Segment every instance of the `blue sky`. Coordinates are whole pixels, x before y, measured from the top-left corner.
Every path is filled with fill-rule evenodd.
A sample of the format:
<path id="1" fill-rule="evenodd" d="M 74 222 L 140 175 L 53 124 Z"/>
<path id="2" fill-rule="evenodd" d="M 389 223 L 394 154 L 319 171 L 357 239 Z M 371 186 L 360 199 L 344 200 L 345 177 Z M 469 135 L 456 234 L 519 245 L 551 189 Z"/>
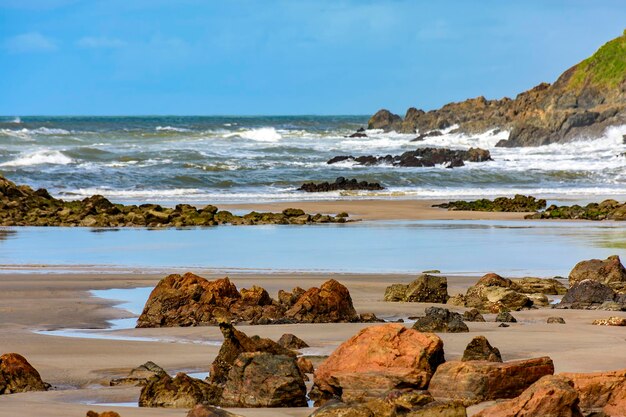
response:
<path id="1" fill-rule="evenodd" d="M 492 98 L 514 95 L 543 81 L 553 81 L 562 71 L 594 52 L 601 44 L 621 34 L 626 25 L 626 7 L 623 0 L 589 1 L 566 0 L 474 1 L 442 1 L 294 0 L 290 1 L 130 0 L 0 0 L 0 115 L 151 114 L 202 115 L 221 114 L 369 114 L 384 106 L 403 115 L 409 105 L 430 110 L 446 103 L 480 95 Z"/>

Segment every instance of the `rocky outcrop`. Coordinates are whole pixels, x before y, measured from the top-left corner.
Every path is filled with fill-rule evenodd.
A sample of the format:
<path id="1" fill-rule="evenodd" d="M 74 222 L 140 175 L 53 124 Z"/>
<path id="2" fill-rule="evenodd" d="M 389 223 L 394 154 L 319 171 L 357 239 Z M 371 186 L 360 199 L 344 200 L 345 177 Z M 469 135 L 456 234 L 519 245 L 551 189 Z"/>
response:
<path id="1" fill-rule="evenodd" d="M 365 181 L 358 181 L 355 179 L 346 179 L 343 177 L 338 177 L 334 183 L 325 182 L 319 183 L 304 183 L 297 191 L 314 192 L 327 192 L 343 190 L 362 190 L 373 191 L 384 190 L 384 187 L 377 183 L 372 183 Z"/>
<path id="2" fill-rule="evenodd" d="M 314 287 L 306 291 L 297 288 L 291 293 L 279 292 L 279 300 L 272 299 L 265 289 L 257 286 L 239 291 L 235 285 L 227 278 L 209 281 L 190 272 L 183 275 L 173 274 L 168 276 L 160 281 L 150 295 L 137 322 L 137 327 L 160 327 L 213 325 L 223 322 L 248 322 L 252 324 L 265 324 L 345 322 L 360 322 L 361 318 L 354 309 L 348 289 L 334 280 L 327 281 L 319 288 Z"/>
<path id="3" fill-rule="evenodd" d="M 435 370 L 444 360 L 443 343 L 440 338 L 431 333 L 423 333 L 407 328 L 400 324 L 386 324 L 366 328 L 338 347 L 316 370 L 314 376 L 314 385 L 309 396 L 319 405 L 332 398 L 339 398 L 346 402 L 357 402 L 378 397 L 399 387 L 417 389 L 426 388 Z"/>
<path id="4" fill-rule="evenodd" d="M 478 336 L 473 338 L 471 342 L 467 346 L 464 351 L 461 361 L 479 361 L 502 362 L 502 358 L 499 349 L 492 346 L 484 336 Z"/>
<path id="5" fill-rule="evenodd" d="M 198 404 L 187 413 L 186 417 L 244 417 L 240 415 L 232 413 L 220 408 L 208 405 L 204 405 Z"/>
<path id="6" fill-rule="evenodd" d="M 516 291 L 513 282 L 509 279 L 505 278 L 493 273 L 484 275 L 474 286 L 470 286 L 464 298 L 465 307 L 475 308 L 482 313 L 497 313 L 503 311 L 518 311 L 523 309 L 532 307 L 533 303 L 531 299 L 526 295 Z"/>
<path id="7" fill-rule="evenodd" d="M 427 274 L 423 274 L 409 284 L 393 284 L 385 289 L 384 301 L 399 302 L 446 303 L 449 298 L 447 290 L 447 278 Z"/>
<path id="8" fill-rule="evenodd" d="M 474 308 L 471 309 L 463 313 L 462 317 L 463 321 L 472 322 L 485 322 L 485 320 L 483 316 L 479 311 L 478 309 Z"/>
<path id="9" fill-rule="evenodd" d="M 139 399 L 139 407 L 188 408 L 194 407 L 197 404 L 219 404 L 221 396 L 222 388 L 217 385 L 193 378 L 183 373 L 179 373 L 173 378 L 166 374 L 154 379 L 149 380 L 147 384 L 141 391 Z"/>
<path id="10" fill-rule="evenodd" d="M 154 204 L 130 205 L 114 204 L 99 194 L 80 201 L 65 201 L 54 198 L 44 189 L 34 190 L 27 186 L 18 186 L 0 175 L 0 226 L 71 226 L 94 227 L 173 227 L 196 226 L 212 226 L 224 224 L 240 225 L 275 224 L 345 223 L 348 216 L 310 215 L 298 209 L 287 209 L 280 213 L 264 213 L 252 212 L 242 216 L 234 215 L 227 211 L 219 211 L 217 207 L 209 205 L 199 209 L 187 204 L 180 204 L 171 209 Z"/>
<path id="11" fill-rule="evenodd" d="M 499 313 L 498 313 L 496 317 L 495 322 L 508 323 L 516 323 L 517 321 L 513 315 L 509 312 L 507 311 L 503 311 Z"/>
<path id="12" fill-rule="evenodd" d="M 280 345 L 288 349 L 293 349 L 295 350 L 309 347 L 309 345 L 304 341 L 296 336 L 292 334 L 283 334 L 277 342 Z"/>
<path id="13" fill-rule="evenodd" d="M 294 356 L 276 355 L 265 352 L 241 353 L 232 365 L 223 391 L 221 405 L 225 407 L 307 407 L 306 389 L 303 377 L 297 365 Z"/>
<path id="14" fill-rule="evenodd" d="M 569 282 L 571 287 L 585 280 L 592 280 L 601 283 L 610 287 L 616 291 L 626 290 L 626 270 L 620 260 L 619 256 L 613 255 L 604 260 L 594 259 L 578 262 L 569 274 Z"/>
<path id="15" fill-rule="evenodd" d="M 561 143 L 584 137 L 599 137 L 607 126 L 626 124 L 626 65 L 623 58 L 623 51 L 626 46 L 626 33 L 602 46 L 595 54 L 567 70 L 552 84 L 543 83 L 518 95 L 515 99 L 488 100 L 483 97 L 448 104 L 439 109 L 426 112 L 413 108 L 408 109 L 404 120 L 386 111 L 380 111 L 371 120 L 371 126 L 388 131 L 393 130 L 406 133 L 423 132 L 456 126 L 456 131 L 470 135 L 496 129 L 510 130 L 509 138 L 500 142 L 498 146 L 510 147 L 523 146 L 538 146 L 556 142 Z"/>
<path id="16" fill-rule="evenodd" d="M 259 352 L 292 357 L 297 357 L 295 352 L 282 346 L 270 339 L 254 336 L 250 337 L 238 330 L 231 323 L 220 323 L 220 329 L 223 335 L 224 340 L 217 356 L 211 366 L 209 381 L 216 384 L 222 384 L 226 382 L 231 369 L 237 358 L 244 353 L 255 353 Z"/>
<path id="17" fill-rule="evenodd" d="M 381 109 L 369 119 L 368 124 L 368 129 L 381 129 L 386 132 L 394 130 L 399 130 L 402 125 L 402 118 L 398 115 L 394 114 L 389 111 L 385 109 Z"/>
<path id="18" fill-rule="evenodd" d="M 548 279 L 529 277 L 524 277 L 526 278 L 512 279 L 513 286 L 511 287 L 516 291 L 525 294 L 536 294 L 559 295 L 564 295 L 567 291 L 567 287 L 558 280 L 554 278 Z"/>
<path id="19" fill-rule="evenodd" d="M 322 284 L 319 288 L 313 287 L 302 294 L 291 308 L 284 313 L 285 318 L 294 322 L 301 323 L 320 323 L 357 322 L 361 319 L 354 309 L 350 294 L 347 288 L 335 280 L 332 279 Z"/>
<path id="20" fill-rule="evenodd" d="M 461 400 L 465 405 L 476 404 L 480 402 L 499 399 L 513 398 L 519 395 L 531 385 L 545 375 L 551 375 L 555 372 L 552 360 L 548 357 L 500 363 L 483 361 L 451 361 L 440 365 L 432 378 L 428 389 L 434 398 L 442 400 Z"/>
<path id="21" fill-rule="evenodd" d="M 587 279 L 577 283 L 570 288 L 562 299 L 560 303 L 556 305 L 556 308 L 585 309 L 608 309 L 615 301 L 620 299 L 614 291 L 609 287 L 597 281 Z"/>
<path id="22" fill-rule="evenodd" d="M 153 362 L 149 361 L 144 364 L 132 369 L 127 377 L 112 379 L 110 382 L 110 386 L 127 385 L 140 386 L 144 386 L 152 379 L 157 378 L 168 373 L 165 370 Z"/>
<path id="23" fill-rule="evenodd" d="M 527 219 L 568 219 L 599 220 L 610 220 L 621 221 L 626 220 L 626 203 L 621 203 L 615 200 L 605 200 L 600 203 L 590 203 L 585 206 L 574 205 L 572 206 L 562 206 L 552 205 L 544 210 L 531 215 L 526 216 Z"/>
<path id="24" fill-rule="evenodd" d="M 561 375 L 572 380 L 576 391 L 578 392 L 580 408 L 587 413 L 596 412 L 604 412 L 606 416 L 622 416 L 626 415 L 626 370 L 622 370 L 592 373 L 565 373 Z"/>
<path id="25" fill-rule="evenodd" d="M 613 316 L 606 319 L 598 319 L 593 321 L 592 323 L 593 325 L 612 326 L 626 326 L 626 318 L 614 316 Z"/>
<path id="26" fill-rule="evenodd" d="M 424 148 L 419 148 L 414 151 L 408 151 L 400 155 L 375 156 L 371 155 L 354 157 L 355 156 L 337 156 L 327 161 L 327 165 L 345 161 L 352 162 L 357 165 L 369 166 L 376 165 L 390 165 L 398 167 L 433 167 L 437 165 L 443 165 L 448 168 L 460 167 L 465 165 L 464 162 L 483 162 L 492 160 L 488 150 L 477 148 L 471 148 L 468 150 L 456 150 L 441 148 L 435 148 L 428 147 Z"/>
<path id="27" fill-rule="evenodd" d="M 50 385 L 42 381 L 41 377 L 37 370 L 21 355 L 16 353 L 7 353 L 0 356 L 0 394 L 9 394 L 36 391 L 45 391 L 49 389 Z"/>
<path id="28" fill-rule="evenodd" d="M 546 207 L 546 200 L 542 199 L 537 199 L 531 196 L 526 196 L 517 194 L 513 198 L 499 197 L 493 200 L 483 199 L 472 201 L 454 201 L 441 204 L 433 205 L 433 207 L 437 207 L 455 211 L 473 211 L 496 212 L 536 212 Z"/>
<path id="29" fill-rule="evenodd" d="M 462 317 L 459 313 L 451 312 L 447 309 L 438 307 L 430 307 L 425 310 L 425 316 L 417 318 L 417 319 L 412 328 L 421 332 L 432 332 L 455 333 L 469 332 L 469 329 L 463 321 Z"/>
<path id="30" fill-rule="evenodd" d="M 518 397 L 511 400 L 498 403 L 481 411 L 473 416 L 478 417 L 533 417 L 537 416 L 548 417 L 584 417 L 578 405 L 579 401 L 577 392 L 574 388 L 572 381 L 564 376 L 549 375 L 541 378 L 527 389 Z"/>

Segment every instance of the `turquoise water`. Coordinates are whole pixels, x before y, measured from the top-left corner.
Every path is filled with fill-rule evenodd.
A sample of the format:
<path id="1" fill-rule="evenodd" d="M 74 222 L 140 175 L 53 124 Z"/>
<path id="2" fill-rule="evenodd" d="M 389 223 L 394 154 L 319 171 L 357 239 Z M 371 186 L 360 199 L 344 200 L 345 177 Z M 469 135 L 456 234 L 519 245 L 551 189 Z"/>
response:
<path id="1" fill-rule="evenodd" d="M 4 272 L 35 265 L 62 266 L 72 267 L 91 265 L 93 270 L 107 271 L 107 267 L 134 270 L 150 269 L 162 271 L 186 269 L 308 271 L 380 273 L 413 273 L 436 268 L 447 273 L 483 273 L 491 271 L 511 275 L 565 276 L 578 261 L 591 258 L 604 258 L 612 253 L 626 257 L 626 229 L 623 223 L 556 222 L 526 221 L 522 222 L 492 221 L 398 221 L 394 222 L 362 222 L 344 225 L 291 226 L 222 226 L 213 228 L 152 230 L 140 229 L 33 228 L 0 228 L 0 263 Z"/>

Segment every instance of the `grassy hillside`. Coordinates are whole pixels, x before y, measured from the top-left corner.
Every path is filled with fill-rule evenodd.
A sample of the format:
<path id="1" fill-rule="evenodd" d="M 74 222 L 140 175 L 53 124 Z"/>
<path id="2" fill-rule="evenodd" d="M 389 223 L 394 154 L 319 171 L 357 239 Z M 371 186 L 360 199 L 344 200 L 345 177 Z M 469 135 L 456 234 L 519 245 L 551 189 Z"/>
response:
<path id="1" fill-rule="evenodd" d="M 623 35 L 606 43 L 593 55 L 578 64 L 575 71 L 570 79 L 569 86 L 574 89 L 578 89 L 588 85 L 606 89 L 610 88 L 614 88 L 621 84 L 626 77 L 626 29 Z"/>

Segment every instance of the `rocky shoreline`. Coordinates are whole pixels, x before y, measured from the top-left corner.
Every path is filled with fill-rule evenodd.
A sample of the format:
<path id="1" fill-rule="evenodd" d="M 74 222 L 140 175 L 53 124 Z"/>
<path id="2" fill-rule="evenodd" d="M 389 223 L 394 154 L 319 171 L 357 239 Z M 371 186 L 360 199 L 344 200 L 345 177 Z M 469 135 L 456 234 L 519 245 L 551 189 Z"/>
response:
<path id="1" fill-rule="evenodd" d="M 626 64 L 623 51 L 626 44 L 626 30 L 623 35 L 606 43 L 592 56 L 565 71 L 553 84 L 543 83 L 518 95 L 515 99 L 488 100 L 482 96 L 461 102 L 450 103 L 437 110 L 424 111 L 413 107 L 408 109 L 404 118 L 383 109 L 370 118 L 367 128 L 406 133 L 420 132 L 420 136 L 439 130 L 456 126 L 454 132 L 464 133 L 468 135 L 478 134 L 495 129 L 510 130 L 509 139 L 500 141 L 496 146 L 505 147 L 535 146 L 572 141 L 581 138 L 598 138 L 607 127 L 626 124 Z"/>
<path id="2" fill-rule="evenodd" d="M 337 156 L 327 161 L 328 165 L 344 162 L 351 162 L 357 165 L 369 166 L 385 164 L 400 167 L 433 167 L 436 165 L 443 165 L 448 168 L 461 167 L 465 165 L 464 162 L 484 162 L 492 160 L 489 150 L 477 148 L 471 148 L 468 150 L 454 150 L 443 148 L 429 148 L 419 148 L 414 151 L 408 151 L 400 155 L 375 156 L 371 155 L 355 157 L 350 155 L 348 156 Z"/>
<path id="3" fill-rule="evenodd" d="M 348 213 L 341 213 L 337 215 L 309 214 L 300 209 L 288 208 L 279 213 L 267 213 L 251 212 L 242 216 L 236 215 L 211 205 L 199 209 L 189 204 L 179 204 L 172 208 L 168 208 L 155 204 L 130 205 L 114 204 L 99 194 L 79 201 L 65 201 L 52 197 L 45 188 L 36 190 L 24 185 L 19 186 L 0 175 L 0 226 L 69 226 L 92 227 L 171 227 L 232 225 L 285 224 L 296 225 L 326 223 L 344 223 L 348 221 Z"/>
<path id="4" fill-rule="evenodd" d="M 356 179 L 347 179 L 343 177 L 339 177 L 332 183 L 327 182 L 315 183 L 311 182 L 305 183 L 300 187 L 299 186 L 298 191 L 303 191 L 311 193 L 318 192 L 327 192 L 345 190 L 355 190 L 378 191 L 386 189 L 379 183 L 375 182 L 359 181 Z"/>

